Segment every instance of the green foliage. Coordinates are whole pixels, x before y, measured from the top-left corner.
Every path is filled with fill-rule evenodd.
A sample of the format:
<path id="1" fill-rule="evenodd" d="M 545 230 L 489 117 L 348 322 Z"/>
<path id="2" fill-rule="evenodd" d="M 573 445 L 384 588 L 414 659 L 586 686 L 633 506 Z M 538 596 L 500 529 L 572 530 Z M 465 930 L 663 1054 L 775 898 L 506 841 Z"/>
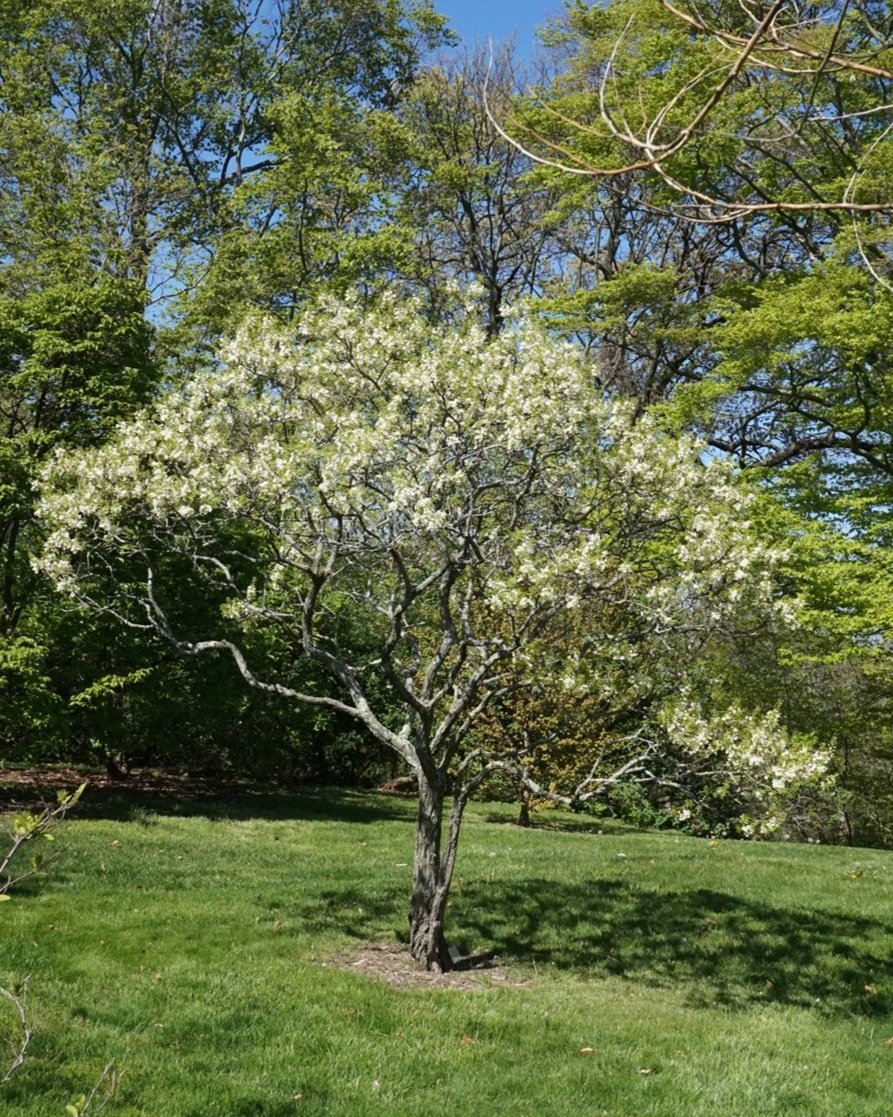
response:
<path id="1" fill-rule="evenodd" d="M 564 74 L 508 121 L 514 134 L 550 157 L 582 169 L 641 165 L 620 178 L 589 179 L 543 168 L 538 175 L 567 188 L 563 208 L 596 212 L 607 231 L 592 249 L 589 288 L 571 295 L 559 286 L 546 306 L 556 325 L 586 338 L 607 391 L 630 394 L 670 428 L 703 432 L 716 452 L 731 456 L 776 498 L 764 507 L 766 525 L 789 538 L 790 558 L 782 584 L 802 598 L 801 628 L 770 650 L 723 640 L 709 649 L 700 693 L 721 706 L 744 694 L 748 703 L 777 704 L 794 739 L 835 741 L 842 796 L 805 796 L 798 834 L 885 842 L 889 759 L 889 511 L 891 491 L 890 313 L 887 215 L 843 215 L 822 206 L 842 200 L 888 203 L 890 75 L 858 69 L 866 59 L 889 71 L 890 36 L 861 6 L 818 4 L 805 13 L 783 5 L 770 34 L 734 75 L 731 61 L 757 25 L 744 10 L 724 3 L 703 9 L 627 0 L 607 6 L 574 5 L 552 38 L 571 50 Z M 617 137 L 623 129 L 658 146 L 688 136 L 656 169 L 643 150 Z M 722 95 L 691 133 L 684 132 L 727 74 Z M 798 64 L 774 68 L 788 49 L 804 51 Z M 691 226 L 678 215 L 725 219 L 718 225 Z M 629 204 L 612 222 L 622 191 Z"/>
<path id="2" fill-rule="evenodd" d="M 271 12 L 241 1 L 118 0 L 101 8 L 76 0 L 39 0 L 25 9 L 13 2 L 0 4 L 0 121 L 5 139 L 0 200 L 0 686 L 0 754 L 5 758 L 102 758 L 122 754 L 196 767 L 248 762 L 269 769 L 286 767 L 307 734 L 324 754 L 329 740 L 271 717 L 219 682 L 219 673 L 176 668 L 153 648 L 143 653 L 104 626 L 79 624 L 30 570 L 29 557 L 40 546 L 31 519 L 34 470 L 60 445 L 96 445 L 155 392 L 164 376 L 176 379 L 205 356 L 205 343 L 251 304 L 280 307 L 320 281 L 347 282 L 391 265 L 401 239 L 386 228 L 378 208 L 401 140 L 392 110 L 409 87 L 423 51 L 445 40 L 442 21 L 425 2 L 283 3 Z M 282 743 L 263 761 L 252 744 L 256 733 Z M 294 268 L 298 256 L 308 262 L 301 275 Z"/>
<path id="3" fill-rule="evenodd" d="M 629 398 L 636 418 L 649 410 L 667 433 L 694 430 L 760 480 L 778 502 L 766 515 L 774 537 L 789 536 L 792 558 L 777 589 L 804 598 L 802 634 L 768 653 L 729 639 L 706 648 L 701 696 L 706 706 L 779 707 L 793 737 L 837 740 L 839 772 L 850 793 L 843 830 L 880 841 L 889 831 L 878 787 L 893 755 L 888 707 L 890 441 L 893 419 L 888 370 L 893 305 L 884 286 L 888 236 L 883 216 L 844 222 L 831 211 L 741 213 L 729 223 L 701 227 L 678 219 L 679 190 L 648 167 L 607 183 L 538 167 L 499 140 L 482 106 L 484 58 L 426 60 L 425 52 L 449 39 L 428 3 L 288 0 L 267 12 L 241 0 L 119 0 L 100 6 L 79 0 L 0 2 L 0 123 L 4 135 L 0 199 L 0 748 L 5 758 L 133 759 L 173 766 L 365 779 L 382 758 L 337 715 L 286 715 L 227 686 L 224 664 L 177 664 L 158 647 L 139 647 L 104 621 L 74 618 L 29 568 L 40 541 L 31 517 L 34 474 L 58 446 L 96 446 L 148 400 L 212 364 L 211 345 L 256 307 L 288 320 L 320 289 L 361 302 L 382 289 L 421 292 L 428 314 L 453 328 L 452 281 L 478 281 L 477 306 L 490 336 L 502 330 L 507 303 L 531 295 L 547 327 L 583 347 L 604 395 Z M 719 39 L 688 26 L 659 0 L 619 0 L 609 5 L 572 4 L 550 33 L 560 71 L 515 111 L 510 104 L 531 82 L 507 51 L 498 52 L 489 73 L 489 107 L 510 132 L 539 149 L 592 167 L 636 162 L 642 153 L 609 133 L 593 91 L 611 67 L 603 95 L 616 125 L 671 143 L 703 105 L 734 55 Z M 744 204 L 884 198 L 893 148 L 886 133 L 889 78 L 839 67 L 770 69 L 759 50 L 663 170 L 686 190 Z M 883 26 L 862 8 L 822 3 L 795 33 L 799 47 L 887 65 Z M 609 718 L 590 708 L 590 724 L 552 730 L 555 767 L 578 771 Z M 181 573 L 182 590 L 172 608 L 199 627 L 217 622 L 217 608 Z M 748 15 L 723 2 L 709 12 L 719 32 L 746 34 Z M 282 660 L 288 642 L 256 630 L 251 651 L 259 664 Z M 372 623 L 339 634 L 342 642 L 367 659 Z M 284 682 L 295 689 L 325 686 L 301 665 Z M 231 541 L 251 565 L 261 536 Z M 384 688 L 375 700 L 397 724 L 392 695 Z M 785 6 L 778 23 L 783 43 L 796 15 Z M 570 740 L 587 743 L 574 761 Z"/>
<path id="4" fill-rule="evenodd" d="M 148 399 L 156 376 L 149 354 L 150 331 L 144 319 L 141 295 L 130 284 L 99 280 L 93 285 L 84 281 L 60 282 L 23 294 L 13 292 L 16 284 L 15 265 L 6 272 L 0 267 L 0 413 L 5 417 L 0 436 L 0 460 L 6 468 L 0 487 L 0 593 L 0 641 L 18 625 L 23 611 L 37 591 L 27 565 L 27 547 L 35 545 L 31 526 L 32 488 L 38 467 L 58 445 L 94 445 L 109 433 L 115 423 Z M 38 628 L 31 635 L 38 642 L 50 642 Z"/>
<path id="5" fill-rule="evenodd" d="M 20 757 L 39 757 L 43 750 L 51 750 L 52 743 L 57 740 L 64 727 L 63 706 L 59 695 L 55 692 L 52 679 L 47 669 L 48 651 L 26 635 L 13 635 L 0 643 L 0 740 L 7 742 L 7 757 L 14 751 Z"/>
<path id="6" fill-rule="evenodd" d="M 620 0 L 609 5 L 571 4 L 562 30 L 551 37 L 570 52 L 569 70 L 554 83 L 549 101 L 534 103 L 526 117 L 531 144 L 565 165 L 606 175 L 610 182 L 643 190 L 649 204 L 687 217 L 756 220 L 783 226 L 787 215 L 779 204 L 792 204 L 810 234 L 835 228 L 840 215 L 821 206 L 845 200 L 887 201 L 881 176 L 890 159 L 888 91 L 892 50 L 887 27 L 861 7 L 831 2 L 812 5 L 808 11 L 781 6 L 773 12 L 772 27 L 757 29 L 762 18 L 733 4 L 717 3 L 707 11 L 685 3 L 673 8 L 653 0 Z M 860 68 L 869 57 L 875 69 Z"/>
<path id="7" fill-rule="evenodd" d="M 605 794 L 604 805 L 599 804 L 595 811 L 596 815 L 614 817 L 639 829 L 659 829 L 677 822 L 678 812 L 656 803 L 654 794 L 649 794 L 648 790 L 637 784 L 622 783 L 614 786 Z"/>
<path id="8" fill-rule="evenodd" d="M 97 276 L 43 286 L 25 296 L 8 294 L 0 302 L 0 365 L 4 400 L 10 410 L 17 405 L 11 435 L 25 442 L 27 453 L 41 457 L 57 442 L 90 445 L 106 437 L 115 422 L 148 399 L 156 378 L 149 355 L 151 331 L 143 316 L 143 294 L 129 282 L 114 281 Z"/>

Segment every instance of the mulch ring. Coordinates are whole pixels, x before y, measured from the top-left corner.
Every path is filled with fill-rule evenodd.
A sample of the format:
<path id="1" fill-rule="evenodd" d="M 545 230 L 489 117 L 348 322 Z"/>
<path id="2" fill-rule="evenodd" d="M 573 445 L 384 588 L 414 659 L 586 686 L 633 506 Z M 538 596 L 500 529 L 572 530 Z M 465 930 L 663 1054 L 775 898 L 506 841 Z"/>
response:
<path id="1" fill-rule="evenodd" d="M 512 974 L 490 956 L 463 958 L 457 964 L 457 968 L 443 974 L 420 969 L 412 959 L 408 946 L 380 943 L 364 945 L 353 950 L 335 955 L 321 965 L 353 972 L 360 972 L 396 988 L 430 987 L 476 991 L 496 987 L 520 987 L 530 982 L 519 974 Z"/>

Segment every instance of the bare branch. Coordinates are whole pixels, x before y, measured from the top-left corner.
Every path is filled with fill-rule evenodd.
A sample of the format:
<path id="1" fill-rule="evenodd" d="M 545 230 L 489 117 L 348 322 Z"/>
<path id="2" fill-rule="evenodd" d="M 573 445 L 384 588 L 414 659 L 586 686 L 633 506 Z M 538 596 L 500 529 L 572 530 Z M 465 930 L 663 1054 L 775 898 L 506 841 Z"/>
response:
<path id="1" fill-rule="evenodd" d="M 603 66 L 597 93 L 599 128 L 565 114 L 535 95 L 532 104 L 562 126 L 566 139 L 547 135 L 511 113 L 504 124 L 498 120 L 484 84 L 484 108 L 492 127 L 504 141 L 533 162 L 572 175 L 610 181 L 641 172 L 654 172 L 670 189 L 677 201 L 655 209 L 695 224 L 728 224 L 750 215 L 796 213 L 848 214 L 855 218 L 893 212 L 893 196 L 868 201 L 856 198 L 856 188 L 864 179 L 868 160 L 889 134 L 886 128 L 863 153 L 851 137 L 845 153 L 855 166 L 844 190 L 835 198 L 810 187 L 813 197 L 805 199 L 783 195 L 753 198 L 753 186 L 738 166 L 731 169 L 742 188 L 738 197 L 726 196 L 680 178 L 673 166 L 673 159 L 695 143 L 709 141 L 708 123 L 719 106 L 743 80 L 754 83 L 765 79 L 765 71 L 779 71 L 788 78 L 813 78 L 807 90 L 796 94 L 796 120 L 788 124 L 778 113 L 773 122 L 781 130 L 759 142 L 809 143 L 808 130 L 893 111 L 889 102 L 830 116 L 813 112 L 822 81 L 842 73 L 853 79 L 893 81 L 893 72 L 840 49 L 850 1 L 843 2 L 824 49 L 814 49 L 799 36 L 800 23 L 780 24 L 791 0 L 775 0 L 761 17 L 747 11 L 755 26 L 751 34 L 745 36 L 708 23 L 667 0 L 659 0 L 669 14 L 731 53 L 725 62 L 708 65 L 669 94 L 644 123 L 632 128 L 623 113 L 623 98 L 616 81 L 623 45 L 633 21 L 620 31 Z M 573 138 L 593 135 L 616 142 L 622 150 L 635 151 L 637 158 L 596 162 L 592 156 L 575 148 Z M 671 119 L 718 68 L 722 75 L 698 107 L 691 109 L 672 137 L 662 140 Z M 753 135 L 745 127 L 735 136 L 752 155 L 762 150 Z M 804 68 L 784 67 L 785 60 L 806 60 L 815 64 Z M 765 131 L 768 122 L 760 119 L 755 126 Z M 859 245 L 870 271 L 877 272 Z M 838 142 L 826 134 L 822 142 Z"/>
<path id="2" fill-rule="evenodd" d="M 79 1107 L 79 1117 L 91 1110 L 93 1103 L 99 1099 L 99 1104 L 91 1112 L 99 1114 L 113 1096 L 120 1080 L 121 1074 L 115 1071 L 114 1063 L 110 1062 L 106 1065 L 84 1101 Z M 100 1090 L 104 1087 L 103 1093 L 100 1097 Z"/>
<path id="3" fill-rule="evenodd" d="M 53 840 L 52 832 L 64 819 L 70 810 L 76 805 L 87 785 L 83 783 L 74 792 L 62 794 L 56 804 L 45 806 L 38 815 L 26 811 L 12 817 L 9 830 L 10 844 L 0 859 L 0 896 L 4 895 L 17 883 L 47 867 L 47 859 L 35 859 L 30 867 L 13 874 L 9 870 L 29 842 L 40 839 Z"/>

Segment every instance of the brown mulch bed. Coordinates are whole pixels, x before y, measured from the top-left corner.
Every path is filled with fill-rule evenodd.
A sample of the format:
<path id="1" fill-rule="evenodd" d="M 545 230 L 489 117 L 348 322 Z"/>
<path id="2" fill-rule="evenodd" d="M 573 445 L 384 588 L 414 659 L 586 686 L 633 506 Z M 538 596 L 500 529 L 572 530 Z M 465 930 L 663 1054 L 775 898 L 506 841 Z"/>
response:
<path id="1" fill-rule="evenodd" d="M 367 945 L 334 956 L 322 964 L 344 970 L 363 973 L 396 988 L 430 987 L 474 991 L 496 987 L 516 987 L 528 984 L 526 979 L 517 974 L 512 974 L 494 960 L 487 958 L 478 960 L 471 958 L 460 960 L 457 969 L 442 974 L 419 969 L 411 957 L 407 946 L 381 943 Z"/>
<path id="2" fill-rule="evenodd" d="M 281 790 L 269 785 L 258 785 L 242 780 L 185 776 L 153 770 L 136 770 L 119 779 L 100 771 L 89 772 L 61 766 L 49 768 L 0 769 L 0 810 L 30 809 L 42 803 L 55 800 L 58 791 L 72 791 L 86 781 L 89 792 L 98 792 L 101 797 L 117 794 L 133 795 L 137 799 L 142 798 L 167 797 L 175 801 L 197 801 L 245 797 Z"/>

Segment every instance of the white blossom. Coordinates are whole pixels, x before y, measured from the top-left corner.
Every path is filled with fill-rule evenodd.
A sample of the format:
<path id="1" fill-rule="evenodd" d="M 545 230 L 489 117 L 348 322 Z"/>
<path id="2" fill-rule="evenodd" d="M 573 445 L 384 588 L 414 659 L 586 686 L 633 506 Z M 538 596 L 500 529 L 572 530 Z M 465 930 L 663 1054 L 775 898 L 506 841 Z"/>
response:
<path id="1" fill-rule="evenodd" d="M 492 341 L 468 314 L 449 329 L 429 327 L 413 302 L 390 297 L 369 312 L 350 299 L 321 301 L 288 327 L 270 319 L 253 318 L 221 349 L 220 362 L 127 423 L 99 450 L 59 451 L 42 472 L 39 510 L 48 538 L 38 565 L 61 590 L 134 623 L 160 624 L 159 590 L 150 580 L 152 557 L 159 549 L 183 556 L 224 595 L 231 623 L 289 622 L 304 647 L 335 648 L 343 603 L 393 637 L 383 653 L 410 705 L 429 701 L 440 712 L 463 700 L 462 684 L 489 659 L 528 671 L 528 645 L 554 617 L 596 601 L 635 620 L 635 631 L 659 641 L 684 632 L 695 640 L 744 614 L 766 625 L 781 614 L 771 583 L 780 550 L 757 538 L 750 522 L 751 499 L 728 464 L 706 457 L 696 440 L 663 431 L 648 415 L 634 420 L 629 405 L 604 401 L 583 355 L 518 316 Z M 722 749 L 740 771 L 769 771 L 769 783 L 786 786 L 808 767 L 807 758 L 793 754 L 772 714 L 749 720 L 740 710 L 708 725 L 682 702 L 666 712 L 666 732 L 696 749 Z M 599 676 L 563 665 L 556 681 L 571 696 L 585 686 L 647 694 L 650 667 L 638 644 L 607 624 L 588 634 L 588 656 L 605 667 Z M 431 632 L 448 614 L 453 633 L 440 660 L 435 654 L 443 635 Z M 313 613 L 313 633 L 302 625 L 307 609 Z M 232 535 L 250 538 L 241 552 Z"/>

